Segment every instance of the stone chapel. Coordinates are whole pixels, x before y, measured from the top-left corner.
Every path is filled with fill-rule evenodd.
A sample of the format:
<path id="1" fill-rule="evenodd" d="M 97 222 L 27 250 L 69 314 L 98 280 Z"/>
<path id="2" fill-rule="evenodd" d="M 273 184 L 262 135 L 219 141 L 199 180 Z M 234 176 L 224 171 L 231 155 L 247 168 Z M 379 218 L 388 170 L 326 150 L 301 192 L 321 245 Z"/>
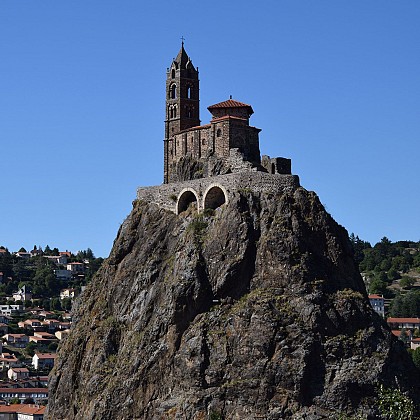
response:
<path id="1" fill-rule="evenodd" d="M 166 83 L 166 108 L 164 150 L 164 183 L 177 182 L 241 170 L 258 170 L 275 174 L 290 174 L 290 160 L 282 158 L 270 159 L 265 155 L 261 161 L 259 145 L 259 135 L 260 129 L 249 125 L 249 120 L 254 111 L 250 105 L 231 99 L 207 107 L 213 117 L 209 124 L 201 125 L 199 107 L 199 74 L 185 50 L 183 41 L 180 50 L 167 70 Z M 196 164 L 191 170 L 191 161 Z M 189 170 L 185 170 L 185 166 L 189 166 Z"/>

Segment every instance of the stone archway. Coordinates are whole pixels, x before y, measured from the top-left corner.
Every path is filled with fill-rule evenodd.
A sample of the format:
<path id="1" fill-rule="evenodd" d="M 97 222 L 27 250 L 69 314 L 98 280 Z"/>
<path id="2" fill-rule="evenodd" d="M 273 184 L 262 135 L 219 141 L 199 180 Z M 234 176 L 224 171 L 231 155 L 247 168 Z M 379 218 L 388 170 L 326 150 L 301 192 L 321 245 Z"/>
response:
<path id="1" fill-rule="evenodd" d="M 203 209 L 211 208 L 209 209 L 215 209 L 219 207 L 228 202 L 228 195 L 226 189 L 222 185 L 218 184 L 213 184 L 207 188 L 204 194 L 203 203 Z"/>
<path id="2" fill-rule="evenodd" d="M 189 188 L 184 188 L 180 193 L 178 196 L 176 208 L 176 213 L 177 215 L 186 210 L 191 204 L 195 202 L 197 211 L 199 211 L 199 206 L 198 195 L 193 189 Z"/>

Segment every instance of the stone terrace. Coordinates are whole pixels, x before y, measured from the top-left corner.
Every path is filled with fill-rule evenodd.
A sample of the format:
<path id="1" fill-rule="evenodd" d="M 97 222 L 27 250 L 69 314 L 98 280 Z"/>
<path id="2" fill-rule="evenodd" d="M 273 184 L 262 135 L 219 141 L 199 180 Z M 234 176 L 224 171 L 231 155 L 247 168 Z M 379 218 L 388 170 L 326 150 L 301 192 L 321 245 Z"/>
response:
<path id="1" fill-rule="evenodd" d="M 251 190 L 255 192 L 272 193 L 277 193 L 288 190 L 293 190 L 300 186 L 298 175 L 288 175 L 270 174 L 262 172 L 253 172 L 245 171 L 242 172 L 216 176 L 181 182 L 177 182 L 149 187 L 140 187 L 137 191 L 137 199 L 143 200 L 176 213 L 183 210 L 179 208 L 180 201 L 185 194 L 194 195 L 195 197 L 193 201 L 197 201 L 198 211 L 201 212 L 207 207 L 205 204 L 210 191 L 216 188 L 224 193 L 224 201 L 227 203 L 231 194 L 240 190 Z"/>

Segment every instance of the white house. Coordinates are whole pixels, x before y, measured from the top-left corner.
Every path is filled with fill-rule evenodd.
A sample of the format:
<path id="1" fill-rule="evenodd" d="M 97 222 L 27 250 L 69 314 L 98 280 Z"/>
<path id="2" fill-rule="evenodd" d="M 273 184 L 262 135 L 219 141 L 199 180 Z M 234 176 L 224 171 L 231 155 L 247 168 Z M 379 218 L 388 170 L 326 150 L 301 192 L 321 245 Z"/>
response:
<path id="1" fill-rule="evenodd" d="M 41 369 L 48 369 L 53 367 L 57 356 L 55 353 L 35 353 L 35 354 L 32 359 L 32 364 L 36 370 Z"/>
<path id="2" fill-rule="evenodd" d="M 8 378 L 12 380 L 19 380 L 24 379 L 29 377 L 29 371 L 27 368 L 21 367 L 13 367 L 8 369 Z"/>
<path id="3" fill-rule="evenodd" d="M 32 299 L 32 294 L 26 287 L 26 285 L 23 286 L 23 287 L 18 290 L 18 291 L 13 293 L 12 297 L 15 302 L 17 301 L 21 301 L 23 302 L 28 301 Z"/>
<path id="4" fill-rule="evenodd" d="M 76 289 L 72 288 L 67 288 L 60 291 L 60 299 L 62 300 L 66 298 L 70 298 L 72 299 L 74 298 L 76 293 Z"/>
<path id="5" fill-rule="evenodd" d="M 372 307 L 381 317 L 385 317 L 385 302 L 384 297 L 376 294 L 371 294 L 368 296 L 369 300 Z"/>
<path id="6" fill-rule="evenodd" d="M 74 274 L 83 274 L 85 270 L 84 264 L 79 262 L 75 262 L 71 263 L 68 263 L 67 266 L 67 270 L 69 270 Z"/>
<path id="7" fill-rule="evenodd" d="M 18 314 L 18 313 L 23 311 L 23 305 L 19 305 L 15 304 L 17 305 L 0 305 L 0 313 L 3 315 L 9 316 Z"/>
<path id="8" fill-rule="evenodd" d="M 67 255 L 63 254 L 65 255 L 53 256 L 45 256 L 48 260 L 54 263 L 59 265 L 63 265 L 67 264 Z"/>

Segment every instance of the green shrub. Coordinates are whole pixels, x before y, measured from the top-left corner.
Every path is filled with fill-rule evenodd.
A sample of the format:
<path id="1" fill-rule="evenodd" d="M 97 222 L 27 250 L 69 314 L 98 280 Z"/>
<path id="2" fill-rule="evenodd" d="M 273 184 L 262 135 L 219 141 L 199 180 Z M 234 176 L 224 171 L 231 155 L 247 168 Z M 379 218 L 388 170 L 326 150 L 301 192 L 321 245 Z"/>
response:
<path id="1" fill-rule="evenodd" d="M 414 404 L 412 400 L 397 389 L 392 389 L 386 388 L 382 385 L 380 385 L 378 395 L 378 403 L 381 416 L 383 419 L 392 420 L 410 420 L 414 419 Z"/>

